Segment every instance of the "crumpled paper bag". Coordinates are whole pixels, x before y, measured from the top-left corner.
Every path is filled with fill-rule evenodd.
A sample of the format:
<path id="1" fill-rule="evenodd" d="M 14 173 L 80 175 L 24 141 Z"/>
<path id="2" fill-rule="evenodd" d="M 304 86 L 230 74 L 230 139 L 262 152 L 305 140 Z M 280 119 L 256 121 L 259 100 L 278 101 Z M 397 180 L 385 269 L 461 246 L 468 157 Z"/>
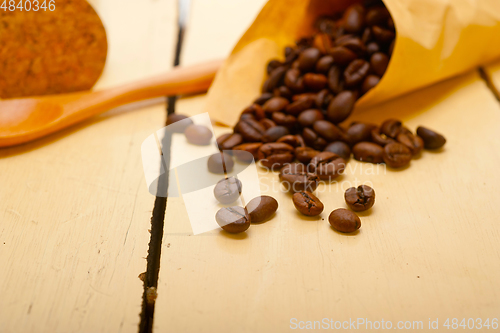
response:
<path id="1" fill-rule="evenodd" d="M 383 0 L 394 20 L 397 34 L 395 47 L 388 69 L 378 85 L 358 100 L 355 111 L 431 84 L 477 67 L 500 56 L 500 0 Z M 318 16 L 326 15 L 345 10 L 349 5 L 361 2 L 354 0 L 269 0 L 250 27 L 241 38 L 219 71 L 208 93 L 206 108 L 212 119 L 231 126 L 236 123 L 242 110 L 260 95 L 261 86 L 266 76 L 265 70 L 267 62 L 274 58 L 283 59 L 283 48 L 303 36 L 311 35 L 314 21 Z"/>

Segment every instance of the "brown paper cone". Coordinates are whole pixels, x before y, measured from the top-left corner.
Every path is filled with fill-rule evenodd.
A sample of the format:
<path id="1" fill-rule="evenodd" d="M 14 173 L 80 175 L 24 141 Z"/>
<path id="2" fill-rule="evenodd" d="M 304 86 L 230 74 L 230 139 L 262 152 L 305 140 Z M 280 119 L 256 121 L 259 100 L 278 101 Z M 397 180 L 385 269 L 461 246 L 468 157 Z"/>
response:
<path id="1" fill-rule="evenodd" d="M 375 104 L 475 68 L 500 56 L 500 0 L 383 0 L 395 21 L 397 34 L 395 48 L 388 69 L 379 84 L 360 99 L 356 105 L 356 110 Z M 220 69 L 208 94 L 206 109 L 213 119 L 229 125 L 234 125 L 239 117 L 241 111 L 259 96 L 261 87 L 266 75 L 265 70 L 267 62 L 274 58 L 283 59 L 283 48 L 294 43 L 299 37 L 311 34 L 314 20 L 319 16 L 332 14 L 343 10 L 351 4 L 361 2 L 353 0 L 269 0 L 251 26 L 240 39 L 230 56 Z"/>

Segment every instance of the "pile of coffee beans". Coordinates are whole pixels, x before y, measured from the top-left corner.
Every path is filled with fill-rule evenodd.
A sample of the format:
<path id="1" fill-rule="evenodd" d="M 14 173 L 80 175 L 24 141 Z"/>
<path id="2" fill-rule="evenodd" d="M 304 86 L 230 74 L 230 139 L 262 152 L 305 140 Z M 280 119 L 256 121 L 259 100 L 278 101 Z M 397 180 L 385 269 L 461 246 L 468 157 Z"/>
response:
<path id="1" fill-rule="evenodd" d="M 314 36 L 300 39 L 295 46 L 285 47 L 283 60 L 273 59 L 267 65 L 268 76 L 263 85 L 261 95 L 243 111 L 233 131 L 218 137 L 216 141 L 221 153 L 213 155 L 208 162 L 208 169 L 214 173 L 225 173 L 234 166 L 233 156 L 243 162 L 260 161 L 260 165 L 271 170 L 280 170 L 279 177 L 286 190 L 291 193 L 293 202 L 298 211 L 307 216 L 318 216 L 324 209 L 324 205 L 313 193 L 321 180 L 330 182 L 343 173 L 351 155 L 358 161 L 380 164 L 384 163 L 391 168 L 402 168 L 408 166 L 413 158 L 419 155 L 423 149 L 440 149 L 447 141 L 442 135 L 424 127 L 418 127 L 415 134 L 396 119 L 388 119 L 379 125 L 366 122 L 352 122 L 347 126 L 345 122 L 351 114 L 357 99 L 378 84 L 387 69 L 394 46 L 396 33 L 393 20 L 381 0 L 366 0 L 364 4 L 355 4 L 339 15 L 319 18 L 316 23 L 317 32 Z M 361 226 L 360 218 L 351 211 L 359 212 L 370 208 L 374 205 L 375 193 L 370 187 L 363 185 L 356 188 L 348 189 L 345 195 L 346 204 L 352 211 L 339 208 L 330 214 L 329 221 L 333 228 L 342 232 L 353 232 Z M 242 208 L 231 207 L 221 209 L 215 217 L 223 229 L 229 232 L 244 232 L 255 218 L 261 220 L 260 213 L 253 213 Z M 230 178 L 220 181 L 214 190 L 216 198 L 223 204 L 241 194 L 241 184 Z M 177 131 L 183 132 L 190 143 L 201 145 L 209 144 L 212 136 L 208 128 L 191 123 Z M 257 208 L 274 213 L 277 208 L 277 200 L 266 196 L 264 208 Z M 172 124 L 186 117 L 179 115 L 170 115 L 167 124 Z M 224 222 L 235 220 L 229 224 Z"/>

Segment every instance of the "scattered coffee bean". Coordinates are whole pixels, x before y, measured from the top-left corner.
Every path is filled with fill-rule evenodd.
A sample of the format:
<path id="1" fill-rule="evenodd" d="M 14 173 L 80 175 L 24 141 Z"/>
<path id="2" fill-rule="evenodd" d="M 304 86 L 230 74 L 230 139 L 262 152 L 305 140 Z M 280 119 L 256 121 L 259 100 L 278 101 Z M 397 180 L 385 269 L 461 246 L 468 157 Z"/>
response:
<path id="1" fill-rule="evenodd" d="M 231 207 L 225 207 L 220 209 L 216 214 L 216 221 L 223 230 L 230 233 L 240 233 L 246 231 L 250 227 L 251 221 L 250 217 L 245 209 L 241 207 L 237 206 Z"/>
<path id="2" fill-rule="evenodd" d="M 268 196 L 261 196 L 253 199 L 247 204 L 246 209 L 250 217 L 251 223 L 258 223 L 262 222 L 266 220 L 270 217 L 276 212 L 278 208 L 278 204 L 277 200 L 272 197 Z"/>
<path id="3" fill-rule="evenodd" d="M 265 130 L 264 126 L 255 119 L 240 119 L 235 127 L 235 131 L 241 134 L 244 140 L 251 142 L 256 142 L 261 141 Z"/>
<path id="4" fill-rule="evenodd" d="M 310 163 L 311 171 L 317 174 L 321 180 L 331 180 L 337 177 L 344 171 L 346 164 L 344 159 L 338 155 L 330 152 L 322 152 L 317 155 L 312 159 Z"/>
<path id="5" fill-rule="evenodd" d="M 199 125 L 194 124 L 190 125 L 185 129 L 184 134 L 189 143 L 197 145 L 209 145 L 211 141 L 213 135 L 209 128 L 203 125 Z"/>
<path id="6" fill-rule="evenodd" d="M 379 76 L 383 76 L 387 68 L 389 62 L 389 58 L 386 54 L 379 52 L 375 52 L 371 57 L 370 61 L 371 67 L 375 73 Z"/>
<path id="7" fill-rule="evenodd" d="M 286 164 L 292 162 L 294 158 L 294 148 L 288 144 L 282 143 L 267 143 L 262 145 L 259 149 L 258 154 L 259 159 L 264 167 L 271 169 L 277 169 L 282 167 Z"/>
<path id="8" fill-rule="evenodd" d="M 345 143 L 341 141 L 337 141 L 329 144 L 324 150 L 326 152 L 330 152 L 338 155 L 344 159 L 346 161 L 350 160 L 351 151 L 350 146 Z"/>
<path id="9" fill-rule="evenodd" d="M 304 72 L 306 72 L 314 70 L 317 62 L 320 59 L 321 55 L 321 51 L 315 48 L 308 48 L 301 53 L 298 60 L 299 60 L 299 69 Z"/>
<path id="10" fill-rule="evenodd" d="M 297 119 L 300 126 L 305 127 L 310 127 L 314 124 L 313 123 L 319 120 L 323 120 L 325 118 L 324 117 L 321 111 L 316 109 L 308 109 L 310 110 L 306 110 L 301 113 L 300 114 Z"/>
<path id="11" fill-rule="evenodd" d="M 234 148 L 234 147 L 243 143 L 243 138 L 241 134 L 237 133 L 231 133 L 228 135 L 223 135 L 219 137 L 216 141 L 218 146 L 220 150 L 230 150 Z"/>
<path id="12" fill-rule="evenodd" d="M 293 193 L 301 191 L 315 192 L 320 180 L 316 174 L 308 172 L 307 168 L 304 164 L 298 163 L 292 163 L 283 167 L 280 172 L 279 177 L 280 181 L 288 192 Z"/>
<path id="13" fill-rule="evenodd" d="M 315 196 L 311 192 L 305 191 L 294 193 L 292 198 L 294 205 L 299 212 L 307 216 L 315 216 L 319 215 L 323 211 L 324 207 L 323 203 Z"/>
<path id="14" fill-rule="evenodd" d="M 384 150 L 383 158 L 385 162 L 389 167 L 394 168 L 400 168 L 405 166 L 409 164 L 412 158 L 412 153 L 410 149 L 404 145 L 396 142 L 397 143 L 391 143 L 387 145 L 383 148 Z"/>
<path id="15" fill-rule="evenodd" d="M 338 140 L 342 137 L 342 131 L 336 126 L 330 122 L 325 120 L 317 120 L 313 125 L 313 127 L 314 131 L 327 141 L 330 142 Z"/>
<path id="16" fill-rule="evenodd" d="M 284 110 L 290 102 L 286 98 L 280 97 L 274 97 L 270 99 L 263 105 L 263 110 L 268 113 L 278 112 Z"/>
<path id="17" fill-rule="evenodd" d="M 374 143 L 368 142 L 360 142 L 355 145 L 352 150 L 354 158 L 359 161 L 367 162 L 372 163 L 383 163 L 384 161 L 383 157 L 384 153 L 384 149 L 380 146 Z"/>
<path id="18" fill-rule="evenodd" d="M 265 131 L 264 135 L 262 136 L 262 140 L 264 143 L 273 142 L 277 141 L 280 138 L 284 136 L 289 134 L 289 130 L 286 127 L 282 126 L 274 126 L 276 127 L 272 127 Z"/>
<path id="19" fill-rule="evenodd" d="M 344 72 L 344 80 L 347 87 L 354 87 L 362 83 L 365 78 L 368 74 L 370 67 L 369 63 L 364 60 L 360 59 L 356 59 L 350 63 Z"/>
<path id="20" fill-rule="evenodd" d="M 174 133 L 183 133 L 188 126 L 193 124 L 192 120 L 187 116 L 180 114 L 173 113 L 173 114 L 168 115 L 166 123 L 167 126 L 169 126 L 175 123 L 178 123 L 177 124 L 170 127 L 169 127 L 169 131 L 171 131 Z M 176 122 L 182 121 L 179 123 Z"/>
<path id="21" fill-rule="evenodd" d="M 368 123 L 359 122 L 354 124 L 350 126 L 346 132 L 347 137 L 349 142 L 352 146 L 360 142 L 365 141 L 370 141 L 371 137 L 371 131 L 377 127 L 376 125 Z"/>
<path id="22" fill-rule="evenodd" d="M 225 204 L 230 204 L 236 201 L 239 197 L 242 192 L 242 184 L 240 180 L 234 177 L 228 177 L 230 178 L 225 178 L 219 181 L 214 188 L 214 196 L 220 203 Z"/>
<path id="23" fill-rule="evenodd" d="M 444 136 L 427 128 L 421 126 L 417 128 L 417 135 L 423 139 L 425 149 L 438 149 L 442 147 L 443 147 L 446 142 L 446 140 Z"/>
<path id="24" fill-rule="evenodd" d="M 396 141 L 391 138 L 389 138 L 384 134 L 380 132 L 380 128 L 378 127 L 374 129 L 373 129 L 371 133 L 371 140 L 375 143 L 383 147 L 388 144 Z"/>
<path id="25" fill-rule="evenodd" d="M 295 156 L 298 161 L 305 164 L 309 164 L 312 159 L 313 158 L 321 152 L 309 147 L 297 147 L 295 150 Z"/>
<path id="26" fill-rule="evenodd" d="M 397 137 L 397 141 L 402 144 L 409 148 L 414 156 L 418 155 L 422 151 L 424 147 L 424 143 L 423 139 L 418 136 L 411 133 L 404 132 L 400 132 Z"/>
<path id="27" fill-rule="evenodd" d="M 382 124 L 380 128 L 380 132 L 384 134 L 388 137 L 395 139 L 400 132 L 401 130 L 402 125 L 401 121 L 394 119 L 390 119 L 388 120 L 387 120 Z"/>
<path id="28" fill-rule="evenodd" d="M 306 87 L 314 91 L 318 91 L 322 89 L 327 85 L 328 81 L 326 76 L 321 74 L 310 73 L 306 73 L 303 77 L 304 83 Z"/>
<path id="29" fill-rule="evenodd" d="M 329 222 L 334 229 L 340 232 L 347 233 L 351 233 L 357 230 L 361 227 L 361 222 L 358 216 L 353 212 L 346 209 L 341 208 L 331 212 L 329 216 Z"/>
<path id="30" fill-rule="evenodd" d="M 339 123 L 347 119 L 352 112 L 356 100 L 356 96 L 353 92 L 349 91 L 343 91 L 337 95 L 331 102 L 328 108 L 327 115 L 328 119 L 335 124 Z"/>
<path id="31" fill-rule="evenodd" d="M 316 132 L 309 128 L 304 128 L 302 134 L 302 136 L 307 145 L 317 150 L 322 150 L 326 147 L 327 143 L 327 141 L 318 135 Z"/>
<path id="32" fill-rule="evenodd" d="M 212 155 L 208 158 L 207 162 L 208 170 L 212 173 L 219 174 L 230 173 L 234 166 L 234 162 L 232 158 L 228 153 L 224 152 L 220 152 Z"/>
<path id="33" fill-rule="evenodd" d="M 248 163 L 252 162 L 253 160 L 257 161 L 258 159 L 258 152 L 260 148 L 263 144 L 261 143 L 246 143 L 237 146 L 233 148 L 232 152 L 235 157 L 239 160 L 243 162 Z"/>
<path id="34" fill-rule="evenodd" d="M 375 75 L 368 75 L 363 82 L 362 87 L 362 92 L 365 93 L 374 88 L 380 81 L 380 77 L 379 77 Z"/>
<path id="35" fill-rule="evenodd" d="M 375 191 L 369 186 L 365 185 L 361 185 L 356 188 L 352 187 L 346 190 L 345 195 L 345 200 L 350 209 L 357 212 L 364 211 L 370 209 L 374 205 L 375 201 Z"/>

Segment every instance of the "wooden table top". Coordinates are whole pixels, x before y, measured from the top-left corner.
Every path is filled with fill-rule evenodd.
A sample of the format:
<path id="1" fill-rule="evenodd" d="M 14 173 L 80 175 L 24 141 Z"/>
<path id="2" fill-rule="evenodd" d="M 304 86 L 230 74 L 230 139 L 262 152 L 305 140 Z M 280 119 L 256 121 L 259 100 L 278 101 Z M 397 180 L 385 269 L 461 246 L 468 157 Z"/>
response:
<path id="1" fill-rule="evenodd" d="M 366 174 L 366 165 L 352 160 L 342 182 L 372 182 L 377 193 L 377 202 L 370 213 L 362 214 L 362 229 L 352 237 L 333 232 L 326 220 L 330 210 L 345 206 L 341 187 L 319 188 L 326 210 L 318 219 L 303 219 L 297 214 L 287 194 L 266 192 L 276 197 L 281 206 L 275 218 L 264 224 L 252 226 L 245 237 L 231 237 L 219 231 L 192 236 L 182 198 L 168 198 L 153 332 L 291 332 L 294 321 L 320 321 L 326 318 L 343 321 L 364 318 L 373 321 L 422 321 L 427 332 L 429 319 L 439 319 L 440 331 L 446 319 L 500 319 L 500 225 L 497 217 L 500 155 L 500 104 L 476 70 L 353 115 L 353 120 L 381 121 L 390 117 L 401 118 L 411 128 L 426 125 L 443 133 L 449 139 L 443 153 L 426 152 L 408 168 L 400 171 L 384 170 L 373 175 Z M 165 103 L 159 100 L 114 110 L 51 137 L 24 146 L 0 150 L 0 332 L 137 332 L 140 319 L 143 285 L 138 275 L 145 271 L 154 197 L 148 193 L 143 173 L 140 151 L 142 141 L 165 124 Z M 154 74 L 172 67 L 176 36 L 176 0 L 147 1 L 91 0 L 106 26 L 110 43 L 108 63 L 97 89 Z M 191 14 L 180 64 L 187 65 L 227 56 L 234 44 L 258 12 L 265 0 L 196 0 L 191 2 Z M 191 115 L 203 112 L 204 95 L 179 99 L 176 112 Z M 484 67 L 500 90 L 500 62 Z M 264 185 L 273 176 L 261 174 Z M 216 128 L 218 134 L 229 130 Z"/>

